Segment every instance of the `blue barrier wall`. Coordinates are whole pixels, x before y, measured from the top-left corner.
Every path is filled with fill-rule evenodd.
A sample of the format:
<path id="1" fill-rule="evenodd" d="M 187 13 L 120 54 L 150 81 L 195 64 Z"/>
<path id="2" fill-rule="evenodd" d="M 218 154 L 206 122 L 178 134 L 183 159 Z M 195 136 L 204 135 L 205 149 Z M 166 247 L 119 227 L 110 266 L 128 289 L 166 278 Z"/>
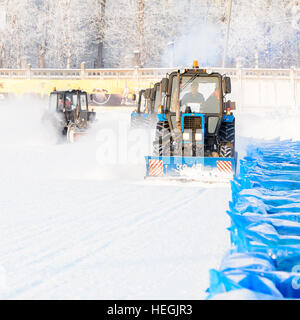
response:
<path id="1" fill-rule="evenodd" d="M 229 205 L 228 213 L 231 219 L 231 225 L 229 229 L 232 245 L 231 251 L 224 257 L 220 269 L 210 271 L 210 288 L 208 289 L 209 299 L 241 298 L 246 299 L 300 299 L 300 143 L 289 141 L 276 141 L 267 143 L 248 146 L 247 155 L 240 163 L 240 174 L 231 182 L 232 194 L 232 200 Z"/>

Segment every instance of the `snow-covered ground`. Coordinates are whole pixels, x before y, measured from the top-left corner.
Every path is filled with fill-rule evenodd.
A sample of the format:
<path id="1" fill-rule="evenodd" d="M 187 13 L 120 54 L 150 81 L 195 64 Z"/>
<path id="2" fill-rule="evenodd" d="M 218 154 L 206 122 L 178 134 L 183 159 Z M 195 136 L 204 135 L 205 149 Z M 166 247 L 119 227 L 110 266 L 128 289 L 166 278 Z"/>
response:
<path id="1" fill-rule="evenodd" d="M 43 127 L 40 122 L 41 106 L 26 105 L 2 110 L 2 122 L 0 128 L 0 145 L 1 149 L 0 166 L 1 173 L 0 186 L 0 299 L 202 299 L 206 297 L 205 291 L 209 285 L 208 272 L 210 268 L 217 268 L 230 244 L 228 231 L 229 221 L 225 212 L 230 198 L 230 185 L 203 185 L 199 183 L 161 182 L 144 180 L 145 167 L 143 157 L 151 148 L 151 137 L 142 131 L 133 132 L 127 131 L 131 109 L 105 109 L 97 111 L 99 120 L 89 136 L 74 145 L 58 144 L 50 127 Z M 240 114 L 237 125 L 239 134 L 238 145 L 241 152 L 251 138 L 277 138 L 276 131 L 282 124 L 274 115 L 268 123 L 269 129 L 267 133 L 264 117 Z M 285 137 L 297 138 L 298 130 L 293 131 L 286 115 Z M 291 119 L 296 122 L 295 116 L 291 115 Z"/>

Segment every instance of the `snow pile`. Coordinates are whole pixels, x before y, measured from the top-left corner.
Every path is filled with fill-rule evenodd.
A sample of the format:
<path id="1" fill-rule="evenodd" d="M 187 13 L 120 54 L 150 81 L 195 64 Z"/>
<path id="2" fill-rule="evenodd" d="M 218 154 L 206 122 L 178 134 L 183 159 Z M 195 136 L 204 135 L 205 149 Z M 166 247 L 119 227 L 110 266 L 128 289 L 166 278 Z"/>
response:
<path id="1" fill-rule="evenodd" d="M 0 139 L 0 144 L 13 145 L 27 145 L 27 146 L 57 144 L 57 139 L 54 128 L 49 124 L 42 121 L 44 113 L 47 107 L 47 101 L 31 98 L 25 98 L 23 99 L 16 99 L 7 104 L 0 106 L 1 112 Z"/>
<path id="2" fill-rule="evenodd" d="M 230 173 L 220 172 L 216 169 L 212 169 L 206 170 L 203 167 L 203 165 L 196 165 L 192 166 L 194 167 L 183 166 L 183 168 L 179 169 L 178 170 L 179 175 L 178 179 L 185 179 L 188 181 L 200 181 L 204 183 L 218 183 L 222 184 L 223 183 L 225 184 L 229 182 L 233 177 L 233 173 Z"/>

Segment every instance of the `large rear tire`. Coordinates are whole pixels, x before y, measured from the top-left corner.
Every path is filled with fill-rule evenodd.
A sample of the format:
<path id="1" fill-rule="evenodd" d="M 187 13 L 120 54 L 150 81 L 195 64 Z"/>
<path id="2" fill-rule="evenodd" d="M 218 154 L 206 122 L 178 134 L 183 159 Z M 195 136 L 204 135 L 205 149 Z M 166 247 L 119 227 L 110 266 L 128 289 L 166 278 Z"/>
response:
<path id="1" fill-rule="evenodd" d="M 131 120 L 131 129 L 137 129 L 138 127 L 138 119 L 136 117 L 132 117 Z"/>
<path id="2" fill-rule="evenodd" d="M 220 128 L 219 132 L 219 136 L 220 142 L 226 143 L 229 142 L 234 145 L 235 143 L 235 120 L 232 122 L 223 122 Z"/>
<path id="3" fill-rule="evenodd" d="M 225 158 L 233 157 L 234 156 L 235 144 L 235 120 L 232 121 L 234 122 L 223 122 L 220 128 L 219 133 L 219 139 L 220 143 L 219 152 L 220 157 Z"/>

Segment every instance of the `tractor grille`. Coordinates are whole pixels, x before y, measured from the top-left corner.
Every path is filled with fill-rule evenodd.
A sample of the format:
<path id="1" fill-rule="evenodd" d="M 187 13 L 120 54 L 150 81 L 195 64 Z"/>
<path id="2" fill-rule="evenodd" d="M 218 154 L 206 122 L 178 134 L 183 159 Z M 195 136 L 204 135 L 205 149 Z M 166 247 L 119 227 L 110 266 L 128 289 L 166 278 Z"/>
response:
<path id="1" fill-rule="evenodd" d="M 185 116 L 184 119 L 184 129 L 191 129 L 193 130 L 202 129 L 202 117 L 198 116 Z"/>

